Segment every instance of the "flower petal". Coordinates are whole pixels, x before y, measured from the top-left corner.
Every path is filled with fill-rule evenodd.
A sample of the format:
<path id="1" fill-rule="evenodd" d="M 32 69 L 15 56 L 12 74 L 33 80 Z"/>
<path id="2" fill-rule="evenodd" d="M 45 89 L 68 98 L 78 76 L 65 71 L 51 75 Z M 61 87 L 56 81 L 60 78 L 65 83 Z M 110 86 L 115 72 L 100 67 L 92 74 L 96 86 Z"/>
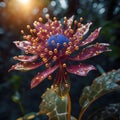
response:
<path id="1" fill-rule="evenodd" d="M 90 43 L 95 40 L 98 36 L 100 32 L 101 28 L 96 29 L 93 33 L 91 33 L 88 37 L 88 38 L 81 42 L 80 45 L 81 46 L 83 46 Z"/>
<path id="2" fill-rule="evenodd" d="M 82 64 L 78 64 L 80 65 L 74 65 L 66 67 L 67 71 L 74 74 L 81 76 L 86 76 L 87 75 L 89 71 L 93 70 L 97 70 L 96 69 L 93 65 Z"/>
<path id="3" fill-rule="evenodd" d="M 30 43 L 32 42 L 26 41 L 15 41 L 13 42 L 16 46 L 17 47 L 20 49 L 25 51 L 26 49 L 27 51 L 27 46 L 32 44 Z"/>
<path id="4" fill-rule="evenodd" d="M 76 36 L 79 40 L 80 36 L 84 36 L 89 30 L 90 25 L 91 27 L 92 22 L 87 23 L 86 25 L 82 25 L 81 27 L 77 29 L 76 33 L 73 35 Z"/>
<path id="5" fill-rule="evenodd" d="M 37 46 L 33 46 L 31 42 L 27 41 L 14 41 L 13 43 L 20 49 L 26 52 L 27 53 L 36 54 L 40 53 L 37 51 Z M 39 47 L 39 44 L 38 45 Z"/>
<path id="6" fill-rule="evenodd" d="M 73 22 L 74 16 L 74 15 L 70 17 L 67 21 L 67 27 L 71 26 Z"/>
<path id="7" fill-rule="evenodd" d="M 18 63 L 12 66 L 8 71 L 10 72 L 12 70 L 27 71 L 30 70 L 37 68 L 42 65 L 44 64 L 44 62 L 34 63 L 28 62 L 30 63 L 26 62 L 21 62 L 19 63 Z"/>
<path id="8" fill-rule="evenodd" d="M 39 28 L 45 29 L 45 25 L 41 22 L 37 22 L 36 20 L 33 24 L 36 30 L 39 31 L 41 29 Z"/>
<path id="9" fill-rule="evenodd" d="M 81 27 L 81 29 L 83 32 L 83 37 L 89 30 L 89 29 L 92 24 L 92 22 L 87 23 L 86 25 Z M 84 31 L 84 29 L 85 29 L 85 30 Z"/>
<path id="10" fill-rule="evenodd" d="M 37 55 L 31 56 L 20 55 L 18 56 L 13 57 L 14 59 L 22 62 L 31 62 L 35 61 L 38 57 Z"/>
<path id="11" fill-rule="evenodd" d="M 31 82 L 31 88 L 33 88 L 37 86 L 39 84 L 46 78 L 47 78 L 47 76 L 53 73 L 53 72 L 60 66 L 56 65 L 54 67 L 46 69 L 46 70 L 42 72 L 37 74 L 37 76 L 35 76 Z"/>
<path id="12" fill-rule="evenodd" d="M 101 53 L 107 51 L 112 51 L 108 48 L 109 44 L 103 43 L 98 43 L 100 44 L 96 43 L 95 45 L 88 46 L 88 47 L 82 50 L 82 52 L 81 52 L 76 56 L 74 58 L 70 58 L 70 60 L 74 60 L 78 61 L 85 60 L 92 57 L 96 56 Z"/>

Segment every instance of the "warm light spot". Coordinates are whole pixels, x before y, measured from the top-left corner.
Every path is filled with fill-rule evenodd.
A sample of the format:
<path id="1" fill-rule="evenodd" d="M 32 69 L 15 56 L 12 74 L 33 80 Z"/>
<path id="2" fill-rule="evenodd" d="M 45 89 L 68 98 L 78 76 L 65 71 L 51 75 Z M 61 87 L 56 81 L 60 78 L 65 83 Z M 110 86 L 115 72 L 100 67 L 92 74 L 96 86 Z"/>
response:
<path id="1" fill-rule="evenodd" d="M 31 0 L 17 0 L 22 4 L 28 4 L 30 1 Z"/>
<path id="2" fill-rule="evenodd" d="M 22 9 L 22 13 L 24 13 L 23 17 L 24 15 L 27 16 L 30 14 L 30 11 L 31 13 L 34 8 L 34 6 L 33 8 L 34 2 L 31 0 L 16 0 L 17 2 L 17 4 L 16 4 L 19 9 Z"/>

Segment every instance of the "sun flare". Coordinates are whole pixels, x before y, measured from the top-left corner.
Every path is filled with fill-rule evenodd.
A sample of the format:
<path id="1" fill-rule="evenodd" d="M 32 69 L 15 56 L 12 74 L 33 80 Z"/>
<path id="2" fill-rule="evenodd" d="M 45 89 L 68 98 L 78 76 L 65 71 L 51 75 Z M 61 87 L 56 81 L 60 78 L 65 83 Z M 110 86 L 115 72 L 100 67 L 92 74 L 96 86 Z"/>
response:
<path id="1" fill-rule="evenodd" d="M 30 1 L 31 0 L 17 0 L 22 4 L 28 4 Z"/>

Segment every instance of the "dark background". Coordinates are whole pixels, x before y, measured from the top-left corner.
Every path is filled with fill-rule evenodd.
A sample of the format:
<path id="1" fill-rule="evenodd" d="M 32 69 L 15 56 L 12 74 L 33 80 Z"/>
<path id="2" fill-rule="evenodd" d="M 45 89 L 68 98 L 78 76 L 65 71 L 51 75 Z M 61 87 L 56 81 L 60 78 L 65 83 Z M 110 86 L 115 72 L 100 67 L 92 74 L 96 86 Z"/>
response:
<path id="1" fill-rule="evenodd" d="M 86 63 L 90 63 L 94 65 L 98 68 L 102 68 L 106 72 L 113 70 L 111 69 L 116 69 L 120 68 L 120 10 L 120 0 L 33 0 L 29 0 L 30 2 L 26 4 L 19 3 L 19 0 L 0 0 L 0 120 L 14 120 L 22 115 L 22 113 L 19 106 L 16 102 L 19 97 L 21 102 L 25 109 L 25 113 L 33 112 L 37 112 L 39 109 L 39 105 L 41 101 L 41 96 L 44 92 L 52 83 L 52 81 L 45 80 L 37 87 L 31 90 L 30 87 L 30 82 L 32 78 L 36 75 L 38 70 L 28 71 L 30 72 L 24 72 L 14 71 L 9 73 L 8 70 L 12 64 L 15 64 L 15 61 L 11 58 L 16 55 L 22 54 L 22 51 L 18 50 L 12 42 L 18 40 L 22 40 L 22 37 L 20 33 L 20 29 L 26 29 L 26 25 L 29 24 L 32 26 L 33 21 L 37 20 L 41 15 L 44 19 L 45 14 L 49 13 L 51 17 L 55 16 L 60 19 L 65 16 L 69 17 L 75 14 L 75 19 L 79 19 L 80 17 L 84 17 L 84 22 L 91 21 L 93 22 L 93 24 L 90 31 L 92 31 L 96 28 L 101 26 L 102 28 L 99 38 L 96 41 L 101 42 L 109 43 L 112 50 L 112 52 L 103 54 L 86 61 Z M 95 77 L 99 76 L 101 71 L 100 70 L 96 71 L 93 71 L 89 73 L 87 77 L 81 77 L 75 76 L 70 74 L 71 89 L 70 92 L 72 104 L 72 114 L 76 117 L 79 115 L 80 107 L 78 101 L 83 88 L 87 85 L 90 85 L 92 81 Z M 120 96 L 114 96 L 119 98 Z"/>

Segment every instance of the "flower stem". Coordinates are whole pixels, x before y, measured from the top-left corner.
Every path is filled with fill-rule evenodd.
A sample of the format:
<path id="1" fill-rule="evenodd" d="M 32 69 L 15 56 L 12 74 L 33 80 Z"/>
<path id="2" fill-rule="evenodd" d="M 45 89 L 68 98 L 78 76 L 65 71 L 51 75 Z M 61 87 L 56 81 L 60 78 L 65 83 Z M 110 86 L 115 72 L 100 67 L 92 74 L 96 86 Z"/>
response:
<path id="1" fill-rule="evenodd" d="M 71 116 L 71 99 L 69 93 L 67 94 L 68 100 L 68 120 L 70 120 Z"/>

